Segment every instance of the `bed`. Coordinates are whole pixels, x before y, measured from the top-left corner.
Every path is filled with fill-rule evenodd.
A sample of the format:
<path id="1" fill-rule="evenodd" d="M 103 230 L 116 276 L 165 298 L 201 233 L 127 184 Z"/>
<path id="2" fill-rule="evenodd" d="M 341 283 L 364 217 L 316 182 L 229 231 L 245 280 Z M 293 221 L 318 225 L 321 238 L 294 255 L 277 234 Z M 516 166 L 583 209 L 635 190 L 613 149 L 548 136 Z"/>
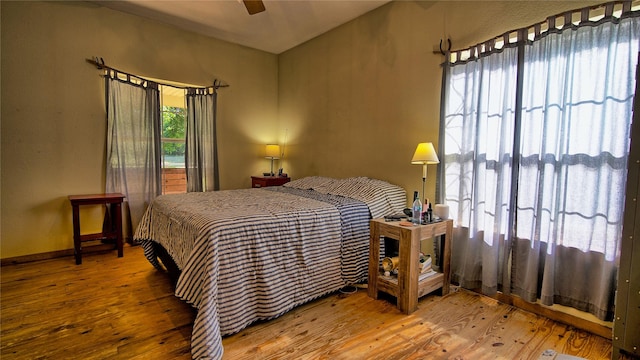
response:
<path id="1" fill-rule="evenodd" d="M 155 267 L 163 268 L 157 257 L 163 252 L 180 274 L 177 278 L 175 295 L 197 309 L 191 340 L 192 356 L 196 359 L 220 359 L 223 353 L 222 336 L 236 333 L 257 320 L 267 320 L 279 316 L 297 306 L 347 286 L 363 282 L 367 279 L 369 219 L 401 213 L 406 205 L 406 190 L 384 181 L 362 177 L 339 179 L 323 177 L 309 177 L 289 182 L 284 186 L 158 196 L 149 206 L 134 234 L 134 241 L 142 246 L 146 257 Z"/>

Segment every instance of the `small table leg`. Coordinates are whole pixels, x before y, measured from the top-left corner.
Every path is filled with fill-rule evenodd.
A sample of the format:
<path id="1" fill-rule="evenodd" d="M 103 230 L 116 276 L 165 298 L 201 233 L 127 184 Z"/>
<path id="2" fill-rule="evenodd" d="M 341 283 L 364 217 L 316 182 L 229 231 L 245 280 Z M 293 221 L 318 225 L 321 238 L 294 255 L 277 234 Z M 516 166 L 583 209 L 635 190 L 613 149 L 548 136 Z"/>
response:
<path id="1" fill-rule="evenodd" d="M 418 271 L 417 267 L 419 258 L 420 243 L 420 239 L 417 231 L 412 231 L 409 229 L 401 229 L 400 233 L 399 246 L 398 284 L 397 305 L 400 311 L 406 314 L 410 314 L 417 309 L 418 295 Z"/>
<path id="2" fill-rule="evenodd" d="M 74 253 L 76 265 L 80 265 L 82 263 L 81 252 L 82 250 L 81 245 L 79 215 L 79 205 L 72 205 L 73 217 L 73 222 L 74 244 Z"/>
<path id="3" fill-rule="evenodd" d="M 379 267 L 380 249 L 380 234 L 378 226 L 370 226 L 369 260 L 368 271 L 368 295 L 374 299 L 378 299 L 378 287 L 377 289 Z"/>
<path id="4" fill-rule="evenodd" d="M 123 257 L 123 245 L 122 224 L 122 220 L 121 203 L 115 203 L 111 205 L 112 211 L 112 219 L 115 219 L 115 225 L 117 234 L 116 238 L 116 242 L 118 251 L 118 257 Z"/>

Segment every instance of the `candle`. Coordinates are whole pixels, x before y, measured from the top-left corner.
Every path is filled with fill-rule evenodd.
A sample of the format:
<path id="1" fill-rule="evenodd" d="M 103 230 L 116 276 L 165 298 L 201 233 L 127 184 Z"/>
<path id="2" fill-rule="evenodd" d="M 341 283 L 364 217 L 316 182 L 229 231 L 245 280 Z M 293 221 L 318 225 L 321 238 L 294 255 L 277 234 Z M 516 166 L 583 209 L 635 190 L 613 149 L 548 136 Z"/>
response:
<path id="1" fill-rule="evenodd" d="M 449 217 L 449 206 L 444 204 L 436 204 L 434 210 L 434 214 L 438 216 L 439 218 L 444 219 L 448 219 Z"/>

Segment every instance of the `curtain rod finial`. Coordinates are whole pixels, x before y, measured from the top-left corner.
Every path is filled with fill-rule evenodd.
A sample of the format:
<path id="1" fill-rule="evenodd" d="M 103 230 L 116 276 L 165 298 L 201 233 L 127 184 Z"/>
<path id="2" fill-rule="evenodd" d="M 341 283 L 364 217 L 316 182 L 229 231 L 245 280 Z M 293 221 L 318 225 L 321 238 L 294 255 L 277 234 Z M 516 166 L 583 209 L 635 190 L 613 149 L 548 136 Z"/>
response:
<path id="1" fill-rule="evenodd" d="M 447 52 L 451 51 L 452 45 L 451 39 L 447 38 L 448 45 Z M 441 38 L 439 48 L 440 48 L 440 52 L 443 56 L 446 55 L 442 48 L 442 44 L 443 40 Z"/>
<path id="2" fill-rule="evenodd" d="M 102 57 L 98 58 L 97 56 L 90 59 L 86 59 L 87 62 L 92 64 L 96 66 L 98 70 L 99 69 L 104 69 L 106 66 L 103 58 Z"/>

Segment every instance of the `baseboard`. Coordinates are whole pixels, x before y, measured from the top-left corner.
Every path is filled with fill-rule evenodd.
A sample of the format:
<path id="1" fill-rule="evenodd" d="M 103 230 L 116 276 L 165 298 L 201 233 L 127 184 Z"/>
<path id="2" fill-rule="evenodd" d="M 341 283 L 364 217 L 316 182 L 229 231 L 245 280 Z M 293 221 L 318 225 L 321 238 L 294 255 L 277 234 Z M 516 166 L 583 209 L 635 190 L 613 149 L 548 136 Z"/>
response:
<path id="1" fill-rule="evenodd" d="M 46 260 L 74 255 L 74 249 L 68 249 L 66 250 L 61 250 L 49 252 L 20 256 L 0 259 L 0 266 L 14 265 L 19 264 L 37 261 Z"/>
<path id="2" fill-rule="evenodd" d="M 74 249 L 66 249 L 64 250 L 60 250 L 48 252 L 5 258 L 0 259 L 0 267 L 2 266 L 15 265 L 37 261 L 48 260 L 57 258 L 74 256 Z M 84 253 L 103 251 L 109 251 L 114 250 L 114 244 L 106 243 L 105 244 L 89 245 L 83 245 L 82 249 Z M 126 243 L 133 245 L 128 239 Z"/>
<path id="3" fill-rule="evenodd" d="M 589 332 L 607 339 L 612 339 L 613 334 L 611 327 L 605 326 L 571 314 L 549 308 L 536 303 L 530 303 L 517 296 L 511 295 L 506 295 L 502 293 L 499 293 L 491 297 L 503 303 L 511 305 L 538 315 L 544 316 L 552 320 Z"/>

